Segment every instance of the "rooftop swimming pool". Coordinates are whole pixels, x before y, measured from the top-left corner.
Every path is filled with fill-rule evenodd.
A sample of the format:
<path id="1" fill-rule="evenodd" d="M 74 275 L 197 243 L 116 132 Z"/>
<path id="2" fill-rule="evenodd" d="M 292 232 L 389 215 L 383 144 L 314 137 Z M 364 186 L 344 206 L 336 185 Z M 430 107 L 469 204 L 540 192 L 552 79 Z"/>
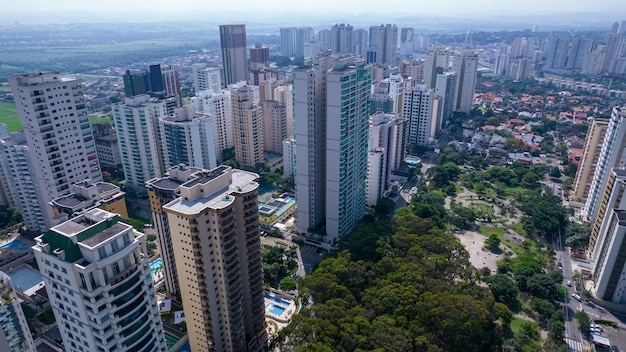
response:
<path id="1" fill-rule="evenodd" d="M 268 312 L 275 315 L 280 316 L 283 314 L 286 308 L 281 307 L 273 304 L 268 304 L 266 307 L 266 312 Z"/>
<path id="2" fill-rule="evenodd" d="M 286 200 L 286 201 L 295 200 L 295 197 L 290 195 L 283 195 L 280 197 Z"/>

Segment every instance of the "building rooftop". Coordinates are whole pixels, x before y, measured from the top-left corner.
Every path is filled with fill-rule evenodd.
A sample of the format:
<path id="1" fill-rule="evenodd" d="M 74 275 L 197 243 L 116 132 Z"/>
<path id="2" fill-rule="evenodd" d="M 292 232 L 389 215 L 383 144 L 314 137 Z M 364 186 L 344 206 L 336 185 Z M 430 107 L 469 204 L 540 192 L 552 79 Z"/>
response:
<path id="1" fill-rule="evenodd" d="M 622 177 L 626 177 L 626 168 L 614 168 L 613 170 L 616 174 L 618 176 Z"/>
<path id="2" fill-rule="evenodd" d="M 626 211 L 624 210 L 614 210 L 614 214 L 615 214 L 619 222 L 619 226 L 626 226 Z"/>
<path id="3" fill-rule="evenodd" d="M 197 214 L 208 208 L 215 209 L 222 209 L 230 205 L 234 200 L 233 193 L 246 193 L 258 188 L 259 184 L 255 181 L 260 177 L 256 174 L 251 172 L 233 169 L 230 173 L 230 178 L 227 183 L 223 180 L 207 189 L 214 189 L 210 194 L 203 194 L 191 199 L 186 199 L 180 197 L 163 206 L 163 208 L 176 212 L 187 214 Z M 210 183 L 215 180 L 219 176 L 224 175 L 231 169 L 227 166 L 220 166 L 209 172 L 205 171 L 195 174 L 197 177 L 181 185 L 181 187 L 190 188 L 194 186 L 205 185 Z"/>
<path id="4" fill-rule="evenodd" d="M 63 260 L 71 263 L 83 258 L 79 243 L 91 248 L 119 233 L 132 229 L 132 226 L 121 222 L 121 218 L 117 215 L 98 208 L 94 208 L 87 211 L 83 214 L 69 220 L 52 228 L 42 235 L 36 238 L 37 244 L 34 248 L 39 248 L 42 252 L 50 254 L 64 253 Z"/>

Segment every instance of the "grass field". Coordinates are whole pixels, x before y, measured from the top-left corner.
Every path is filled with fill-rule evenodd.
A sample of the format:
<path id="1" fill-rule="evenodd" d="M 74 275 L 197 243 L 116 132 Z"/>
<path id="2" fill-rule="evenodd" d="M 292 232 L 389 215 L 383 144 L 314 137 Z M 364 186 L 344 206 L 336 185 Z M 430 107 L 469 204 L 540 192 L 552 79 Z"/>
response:
<path id="1" fill-rule="evenodd" d="M 113 120 L 109 118 L 102 117 L 96 116 L 90 116 L 89 118 L 90 124 L 104 123 L 113 124 Z"/>
<path id="2" fill-rule="evenodd" d="M 16 108 L 15 103 L 8 103 L 0 102 L 0 123 L 6 124 L 9 132 L 17 131 L 21 129 L 22 127 Z"/>

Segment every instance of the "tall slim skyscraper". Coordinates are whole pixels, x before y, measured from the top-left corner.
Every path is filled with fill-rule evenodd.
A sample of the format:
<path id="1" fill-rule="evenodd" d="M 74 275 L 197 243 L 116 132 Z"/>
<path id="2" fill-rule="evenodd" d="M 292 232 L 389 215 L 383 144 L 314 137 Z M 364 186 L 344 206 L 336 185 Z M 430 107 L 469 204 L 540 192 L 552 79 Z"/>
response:
<path id="1" fill-rule="evenodd" d="M 146 181 L 156 177 L 161 177 L 164 170 L 164 161 L 160 134 L 158 128 L 158 118 L 168 116 L 165 102 L 150 98 L 148 95 L 140 95 L 130 98 L 125 98 L 124 102 L 112 104 L 113 119 L 115 124 L 124 171 L 125 178 L 127 184 L 138 189 L 143 189 Z"/>
<path id="2" fill-rule="evenodd" d="M 286 57 L 295 57 L 296 48 L 297 28 L 295 27 L 287 27 L 285 28 L 280 28 L 281 48 L 281 56 Z"/>
<path id="3" fill-rule="evenodd" d="M 469 115 L 473 102 L 476 82 L 477 78 L 478 54 L 473 51 L 470 50 L 466 51 L 457 51 L 454 56 L 452 62 L 452 71 L 457 72 L 457 82 L 456 86 L 457 90 L 456 95 L 455 111 L 463 112 Z"/>
<path id="4" fill-rule="evenodd" d="M 561 69 L 565 68 L 566 64 L 567 55 L 570 42 L 567 38 L 561 37 L 550 37 L 546 39 L 544 46 L 544 53 L 546 57 L 545 67 L 550 68 Z"/>
<path id="5" fill-rule="evenodd" d="M 331 31 L 330 46 L 332 54 L 345 54 L 354 52 L 353 28 L 350 24 L 336 24 L 332 26 Z"/>
<path id="6" fill-rule="evenodd" d="M 98 351 L 168 351 L 162 324 L 158 312 L 156 294 L 148 265 L 149 255 L 144 234 L 137 231 L 131 226 L 122 222 L 120 216 L 95 208 L 52 228 L 44 234 L 36 238 L 37 243 L 33 248 L 48 294 L 66 351 L 71 352 Z"/>
<path id="7" fill-rule="evenodd" d="M 89 178 L 95 182 L 102 180 L 92 132 L 88 117 L 85 99 L 82 93 L 81 81 L 73 78 L 64 78 L 58 73 L 43 73 L 39 74 L 13 76 L 9 77 L 9 83 L 15 98 L 16 105 L 25 134 L 26 140 L 32 161 L 30 175 L 37 182 L 44 205 L 63 194 L 69 194 L 70 184 Z M 52 211 L 46 208 L 45 215 L 48 226 L 52 225 Z"/>
<path id="8" fill-rule="evenodd" d="M 432 114 L 432 109 L 434 93 L 434 89 L 426 89 L 424 85 L 416 85 L 415 87 L 405 90 L 403 100 L 402 117 L 408 119 L 408 141 L 415 146 L 428 146 L 430 139 L 430 133 Z"/>
<path id="9" fill-rule="evenodd" d="M 434 46 L 427 51 L 425 59 L 424 68 L 424 82 L 427 89 L 431 89 L 435 87 L 436 77 L 437 74 L 449 71 L 449 61 L 450 59 L 449 50 L 440 46 Z"/>
<path id="10" fill-rule="evenodd" d="M 212 170 L 205 170 L 195 173 L 191 179 L 179 186 L 180 197 L 165 205 L 163 209 L 167 214 L 172 239 L 172 243 L 191 348 L 192 352 L 205 351 L 261 351 L 267 339 L 264 314 L 264 296 L 258 212 L 258 174 L 232 169 L 224 165 Z"/>
<path id="11" fill-rule="evenodd" d="M 365 212 L 365 182 L 367 174 L 367 158 L 369 99 L 372 76 L 371 66 L 367 65 L 357 56 L 322 56 L 315 59 L 313 66 L 300 68 L 293 71 L 294 85 L 294 110 L 296 149 L 296 184 L 298 203 L 297 230 L 300 235 L 314 236 L 315 229 L 326 232 L 327 236 L 322 238 L 328 245 L 339 236 L 350 232 Z"/>
<path id="12" fill-rule="evenodd" d="M 163 86 L 164 91 L 167 96 L 174 96 L 177 102 L 176 107 L 182 107 L 182 99 L 181 88 L 178 69 L 171 67 L 170 65 L 161 67 L 161 71 Z"/>
<path id="13" fill-rule="evenodd" d="M 224 84 L 226 87 L 232 84 L 242 81 L 247 81 L 248 75 L 248 61 L 246 35 L 245 25 L 219 25 L 223 65 Z"/>

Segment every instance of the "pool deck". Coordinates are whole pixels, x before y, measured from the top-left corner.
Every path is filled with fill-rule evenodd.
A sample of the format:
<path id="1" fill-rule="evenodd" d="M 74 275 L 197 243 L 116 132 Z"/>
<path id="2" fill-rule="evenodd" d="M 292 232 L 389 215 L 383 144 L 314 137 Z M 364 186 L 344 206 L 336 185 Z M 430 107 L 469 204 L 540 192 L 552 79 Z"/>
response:
<path id="1" fill-rule="evenodd" d="M 285 309 L 282 314 L 278 315 L 265 311 L 266 320 L 270 320 L 274 322 L 277 327 L 277 331 L 273 331 L 270 325 L 268 323 L 268 333 L 270 336 L 275 334 L 283 328 L 288 325 L 291 320 L 292 315 L 296 312 L 296 306 L 295 302 L 291 299 L 277 296 L 273 294 L 268 294 L 287 302 L 288 304 L 286 305 L 264 297 L 265 308 L 270 304 L 281 307 Z"/>

